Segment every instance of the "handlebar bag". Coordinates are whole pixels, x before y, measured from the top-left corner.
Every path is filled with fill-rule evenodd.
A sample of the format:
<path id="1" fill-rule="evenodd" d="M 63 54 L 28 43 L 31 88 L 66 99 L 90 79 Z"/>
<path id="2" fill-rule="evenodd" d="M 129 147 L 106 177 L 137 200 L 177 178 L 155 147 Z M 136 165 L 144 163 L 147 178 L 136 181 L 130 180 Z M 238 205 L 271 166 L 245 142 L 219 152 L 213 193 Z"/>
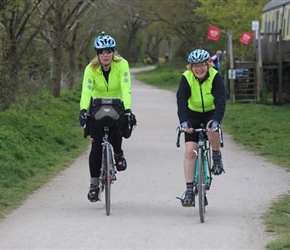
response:
<path id="1" fill-rule="evenodd" d="M 91 114 L 92 116 L 96 121 L 97 126 L 117 126 L 120 118 L 124 111 L 124 108 L 121 99 L 117 98 L 94 98 L 93 101 L 91 110 Z"/>

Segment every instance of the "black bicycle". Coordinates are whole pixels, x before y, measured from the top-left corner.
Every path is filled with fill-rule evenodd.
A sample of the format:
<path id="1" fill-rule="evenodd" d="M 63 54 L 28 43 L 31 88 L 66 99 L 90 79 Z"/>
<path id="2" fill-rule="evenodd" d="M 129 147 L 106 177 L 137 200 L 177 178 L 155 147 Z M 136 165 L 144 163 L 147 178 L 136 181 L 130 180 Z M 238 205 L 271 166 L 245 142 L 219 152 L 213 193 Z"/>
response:
<path id="1" fill-rule="evenodd" d="M 199 208 L 200 222 L 203 223 L 205 218 L 205 208 L 207 205 L 206 191 L 210 189 L 211 184 L 212 180 L 211 170 L 211 147 L 206 135 L 207 129 L 205 128 L 199 128 L 197 129 L 193 129 L 193 133 L 194 132 L 199 134 L 198 146 L 198 150 L 194 151 L 196 155 L 195 169 L 194 182 L 194 192 L 195 196 L 198 196 L 199 200 Z M 177 127 L 176 132 L 176 146 L 180 148 L 180 136 L 183 131 L 180 127 Z M 220 145 L 223 148 L 223 134 L 220 126 L 217 131 L 219 133 Z M 183 199 L 178 197 L 177 197 L 182 203 Z"/>

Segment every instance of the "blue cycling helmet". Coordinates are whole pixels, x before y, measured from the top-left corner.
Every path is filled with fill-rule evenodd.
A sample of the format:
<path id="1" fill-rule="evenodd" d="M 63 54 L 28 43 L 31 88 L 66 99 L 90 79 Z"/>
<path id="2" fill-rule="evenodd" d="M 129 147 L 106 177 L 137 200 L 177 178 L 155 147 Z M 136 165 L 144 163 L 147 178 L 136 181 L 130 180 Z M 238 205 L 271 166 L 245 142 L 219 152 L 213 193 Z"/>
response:
<path id="1" fill-rule="evenodd" d="M 94 48 L 97 50 L 108 48 L 109 48 L 113 49 L 116 45 L 116 43 L 114 39 L 110 36 L 105 34 L 105 32 L 102 32 L 100 36 L 95 39 L 94 44 Z"/>
<path id="2" fill-rule="evenodd" d="M 204 62 L 210 59 L 210 54 L 206 51 L 201 49 L 197 49 L 193 51 L 189 54 L 188 58 L 188 62 L 191 63 L 197 63 Z"/>

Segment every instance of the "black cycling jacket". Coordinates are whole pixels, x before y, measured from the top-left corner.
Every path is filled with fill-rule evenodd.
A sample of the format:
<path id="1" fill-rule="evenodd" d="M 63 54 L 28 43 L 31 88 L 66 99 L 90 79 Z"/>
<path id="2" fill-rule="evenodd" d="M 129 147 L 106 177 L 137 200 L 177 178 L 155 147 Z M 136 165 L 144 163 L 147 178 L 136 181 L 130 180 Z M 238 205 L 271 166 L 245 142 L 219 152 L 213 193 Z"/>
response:
<path id="1" fill-rule="evenodd" d="M 213 118 L 213 120 L 220 122 L 222 121 L 224 115 L 226 103 L 226 96 L 225 92 L 224 83 L 220 74 L 218 72 L 214 77 L 212 85 L 212 90 L 211 92 L 214 97 L 214 102 L 215 108 Z M 180 81 L 180 84 L 176 95 L 177 99 L 178 115 L 180 123 L 190 120 L 188 118 L 188 100 L 194 93 L 191 92 L 191 89 L 185 76 L 183 75 Z M 196 93 L 199 94 L 201 93 Z"/>

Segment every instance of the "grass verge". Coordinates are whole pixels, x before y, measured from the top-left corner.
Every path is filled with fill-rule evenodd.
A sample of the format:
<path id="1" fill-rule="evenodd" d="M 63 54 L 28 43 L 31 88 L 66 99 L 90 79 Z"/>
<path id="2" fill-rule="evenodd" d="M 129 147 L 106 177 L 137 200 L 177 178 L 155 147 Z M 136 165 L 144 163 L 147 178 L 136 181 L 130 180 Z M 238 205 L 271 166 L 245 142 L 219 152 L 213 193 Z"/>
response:
<path id="1" fill-rule="evenodd" d="M 44 92 L 27 98 L 19 104 L 15 105 L 8 110 L 1 113 L 0 130 L 0 218 L 2 218 L 13 209 L 20 205 L 34 190 L 40 187 L 61 170 L 71 165 L 75 158 L 79 156 L 88 146 L 88 141 L 83 139 L 81 129 L 78 122 L 80 90 L 74 91 L 63 92 L 59 98 L 55 98 Z"/>
<path id="2" fill-rule="evenodd" d="M 290 135 L 289 125 L 290 117 L 290 105 L 279 106 L 275 106 L 259 104 L 231 103 L 228 102 L 223 123 L 223 130 L 227 133 L 231 134 L 236 142 L 242 145 L 248 150 L 252 151 L 272 162 L 285 168 L 290 171 L 290 161 L 289 157 L 290 147 L 289 141 Z M 271 242 L 267 247 L 267 249 L 275 250 L 290 249 L 290 191 L 273 203 L 267 212 L 263 217 L 264 222 L 266 226 L 266 231 L 273 233 L 277 236 L 277 239 Z M 177 90 L 182 73 L 185 69 L 185 64 L 183 69 L 175 65 L 162 65 L 151 71 L 138 73 L 135 77 L 139 80 L 159 88 L 173 91 Z"/>

